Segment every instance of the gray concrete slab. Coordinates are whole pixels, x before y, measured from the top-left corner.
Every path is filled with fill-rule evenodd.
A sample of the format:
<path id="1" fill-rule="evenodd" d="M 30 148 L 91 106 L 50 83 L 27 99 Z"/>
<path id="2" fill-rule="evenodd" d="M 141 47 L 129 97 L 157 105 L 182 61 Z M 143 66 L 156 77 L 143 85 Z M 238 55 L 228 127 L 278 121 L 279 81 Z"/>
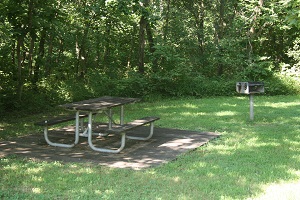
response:
<path id="1" fill-rule="evenodd" d="M 38 160 L 49 161 L 76 162 L 89 162 L 110 167 L 123 168 L 140 169 L 157 166 L 175 159 L 178 155 L 197 148 L 211 140 L 219 136 L 219 134 L 210 132 L 201 132 L 164 128 L 154 127 L 154 135 L 149 141 L 139 141 L 127 139 L 125 148 L 118 154 L 114 154 L 102 153 L 94 151 L 88 146 L 87 138 L 81 137 L 80 138 L 79 144 L 72 148 L 66 148 L 49 146 L 45 141 L 42 133 L 20 137 L 9 141 L 0 141 L 0 157 L 4 157 L 10 155 L 16 155 Z M 74 139 L 74 135 L 72 131 L 74 131 L 74 127 L 68 127 L 63 129 L 50 131 L 48 136 L 52 139 L 50 140 L 71 143 Z M 94 146 L 100 147 L 117 148 L 120 144 L 120 135 L 111 135 L 106 137 L 94 136 L 93 139 Z M 129 133 L 132 135 L 147 135 L 150 127 L 140 127 Z"/>

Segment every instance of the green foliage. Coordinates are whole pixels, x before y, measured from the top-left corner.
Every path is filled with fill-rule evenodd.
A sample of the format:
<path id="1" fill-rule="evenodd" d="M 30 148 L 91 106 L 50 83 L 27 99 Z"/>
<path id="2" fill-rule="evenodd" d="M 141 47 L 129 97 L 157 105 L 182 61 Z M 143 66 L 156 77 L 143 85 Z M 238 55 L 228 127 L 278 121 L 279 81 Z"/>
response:
<path id="1" fill-rule="evenodd" d="M 16 94 L 11 94 L 2 88 L 2 94 L 0 100 L 0 110 L 5 111 L 20 110 L 24 109 L 31 113 L 37 113 L 41 110 L 46 110 L 63 103 L 77 101 L 107 95 L 113 96 L 136 97 L 142 98 L 146 100 L 154 100 L 158 98 L 184 97 L 232 96 L 237 95 L 234 84 L 238 81 L 263 81 L 265 84 L 265 94 L 272 95 L 300 94 L 300 81 L 278 73 L 270 78 L 266 78 L 262 76 L 255 79 L 249 79 L 244 76 L 228 78 L 221 77 L 209 78 L 196 74 L 173 71 L 172 73 L 162 74 L 157 73 L 150 76 L 143 76 L 138 73 L 130 73 L 128 76 L 121 79 L 113 79 L 106 75 L 95 71 L 94 73 L 90 73 L 85 79 L 79 79 L 77 78 L 65 80 L 45 79 L 38 84 L 38 88 L 33 88 L 31 84 L 23 88 L 24 95 L 21 102 L 10 100 L 17 98 Z"/>
<path id="2" fill-rule="evenodd" d="M 270 61 L 270 59 L 266 57 L 259 57 L 257 58 L 253 58 L 253 60 L 245 67 L 243 71 L 240 72 L 240 75 L 243 79 L 248 80 L 256 81 L 264 79 L 267 79 L 272 77 L 274 73 L 272 70 L 274 70 L 274 67 L 272 61 Z"/>
<path id="3" fill-rule="evenodd" d="M 234 85 L 236 81 L 263 81 L 277 86 L 271 88 L 267 94 L 276 94 L 297 93 L 299 90 L 288 76 L 295 78 L 299 77 L 299 53 L 298 0 L 288 1 L 264 1 L 260 6 L 256 0 L 246 1 L 197 1 L 193 0 L 171 1 L 144 1 L 147 6 L 137 0 L 131 1 L 98 1 L 94 0 L 80 1 L 22 1 L 12 0 L 0 1 L 0 111 L 8 111 L 26 108 L 37 111 L 42 108 L 57 105 L 61 103 L 105 95 L 141 97 L 148 99 L 157 97 L 214 96 L 235 95 Z M 146 19 L 145 35 L 142 40 L 140 33 L 141 27 L 140 20 L 143 15 Z M 144 74 L 137 73 L 143 55 Z M 139 53 L 139 48 L 145 44 L 145 53 Z M 278 72 L 285 75 L 277 77 Z"/>
<path id="4" fill-rule="evenodd" d="M 286 19 L 289 23 L 290 25 L 295 26 L 299 28 L 300 28 L 300 12 L 299 8 L 300 2 L 299 0 L 293 0 L 283 1 L 283 0 L 279 2 L 288 10 L 287 14 Z"/>
<path id="5" fill-rule="evenodd" d="M 188 73 L 182 76 L 182 73 L 177 73 L 175 72 L 171 74 L 165 74 L 161 75 L 157 74 L 151 77 L 152 84 L 154 88 L 154 92 L 156 92 L 160 95 L 167 97 L 175 97 L 194 96 L 198 97 L 213 96 L 223 96 L 232 95 L 234 91 L 233 89 L 235 84 L 235 80 L 228 80 L 221 78 L 210 79 L 200 75 L 195 75 Z"/>
<path id="6" fill-rule="evenodd" d="M 271 78 L 265 81 L 266 89 L 266 94 L 271 95 L 280 95 L 299 94 L 300 92 L 300 81 L 298 80 L 296 80 L 291 77 L 280 74 L 274 74 L 274 77 Z"/>

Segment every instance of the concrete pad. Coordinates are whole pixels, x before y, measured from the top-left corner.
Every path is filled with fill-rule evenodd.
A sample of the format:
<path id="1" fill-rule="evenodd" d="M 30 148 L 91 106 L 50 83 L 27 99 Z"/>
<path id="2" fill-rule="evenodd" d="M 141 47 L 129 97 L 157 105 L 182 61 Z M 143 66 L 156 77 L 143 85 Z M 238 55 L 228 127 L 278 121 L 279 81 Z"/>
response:
<path id="1" fill-rule="evenodd" d="M 89 162 L 110 167 L 123 168 L 140 169 L 157 166 L 175 159 L 179 155 L 196 148 L 219 136 L 219 134 L 210 132 L 201 132 L 155 127 L 154 130 L 154 136 L 149 140 L 145 141 L 141 141 L 126 139 L 126 147 L 118 154 L 101 153 L 94 151 L 88 146 L 87 138 L 81 136 L 80 139 L 79 144 L 72 148 L 66 148 L 49 146 L 45 141 L 42 133 L 20 137 L 10 141 L 0 141 L 0 157 L 4 157 L 10 155 L 18 155 L 33 159 L 47 161 L 78 162 Z M 57 141 L 71 144 L 74 139 L 74 127 L 68 127 L 64 129 L 49 131 L 49 139 L 55 142 Z M 110 135 L 105 137 L 95 136 L 93 138 L 93 144 L 98 147 L 118 148 L 120 145 L 120 135 Z M 149 127 L 140 127 L 127 134 L 140 136 L 149 134 Z"/>

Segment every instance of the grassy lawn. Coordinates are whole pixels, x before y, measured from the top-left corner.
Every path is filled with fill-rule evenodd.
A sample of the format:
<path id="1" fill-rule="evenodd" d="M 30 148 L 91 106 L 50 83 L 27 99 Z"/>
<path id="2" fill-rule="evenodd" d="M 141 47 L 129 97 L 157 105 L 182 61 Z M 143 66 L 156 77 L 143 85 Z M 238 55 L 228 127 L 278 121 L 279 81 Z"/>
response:
<path id="1" fill-rule="evenodd" d="M 141 199 L 262 199 L 300 199 L 300 96 L 276 96 L 272 97 L 256 95 L 255 99 L 255 112 L 254 121 L 249 121 L 249 101 L 248 96 L 193 99 L 164 100 L 148 103 L 143 102 L 128 106 L 126 110 L 126 120 L 153 115 L 160 116 L 162 120 L 156 121 L 156 126 L 190 130 L 219 132 L 222 136 L 195 150 L 180 156 L 176 160 L 158 167 L 137 171 L 125 169 L 113 169 L 88 163 L 82 164 L 77 163 L 65 164 L 58 162 L 39 162 L 12 156 L 0 159 L 0 199 Z M 6 139 L 20 135 L 42 132 L 31 123 L 38 120 L 46 113 L 33 116 L 26 116 L 19 118 L 11 116 L 0 122 L 0 139 Z"/>

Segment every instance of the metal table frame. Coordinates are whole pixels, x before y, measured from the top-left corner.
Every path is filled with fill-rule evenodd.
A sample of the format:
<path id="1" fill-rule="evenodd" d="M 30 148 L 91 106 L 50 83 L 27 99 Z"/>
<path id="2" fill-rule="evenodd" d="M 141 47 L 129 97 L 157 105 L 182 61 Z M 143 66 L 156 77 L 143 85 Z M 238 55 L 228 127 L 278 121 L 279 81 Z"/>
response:
<path id="1" fill-rule="evenodd" d="M 102 152 L 113 153 L 117 153 L 124 148 L 125 140 L 125 134 L 121 133 L 121 147 L 116 150 L 101 148 L 96 147 L 92 142 L 92 138 L 93 134 L 92 130 L 93 116 L 96 113 L 104 113 L 108 118 L 108 129 L 112 128 L 113 121 L 113 117 L 112 108 L 116 107 L 120 107 L 120 125 L 124 125 L 124 105 L 136 102 L 140 100 L 136 98 L 127 98 L 115 97 L 105 96 L 99 98 L 81 101 L 68 104 L 60 105 L 64 108 L 70 110 L 75 110 L 76 112 L 75 136 L 75 140 L 73 144 L 69 144 L 53 143 L 49 141 L 50 143 L 55 144 L 52 146 L 67 147 L 72 147 L 79 143 L 79 136 L 86 137 L 88 138 L 88 143 L 91 148 L 96 151 Z M 80 112 L 88 112 L 88 121 L 87 128 L 80 134 L 80 120 L 79 116 Z"/>

